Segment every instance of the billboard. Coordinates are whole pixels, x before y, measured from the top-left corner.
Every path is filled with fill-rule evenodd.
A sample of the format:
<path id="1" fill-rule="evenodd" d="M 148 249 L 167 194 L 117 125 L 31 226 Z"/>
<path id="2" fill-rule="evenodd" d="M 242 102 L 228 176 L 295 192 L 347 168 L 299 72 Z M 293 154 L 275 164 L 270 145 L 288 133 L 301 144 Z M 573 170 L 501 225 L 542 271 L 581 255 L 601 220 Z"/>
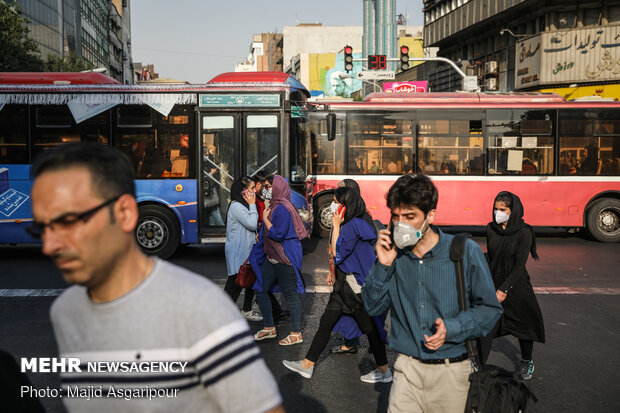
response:
<path id="1" fill-rule="evenodd" d="M 422 93 L 428 91 L 428 81 L 406 81 L 404 82 L 383 82 L 383 91 L 389 93 Z"/>

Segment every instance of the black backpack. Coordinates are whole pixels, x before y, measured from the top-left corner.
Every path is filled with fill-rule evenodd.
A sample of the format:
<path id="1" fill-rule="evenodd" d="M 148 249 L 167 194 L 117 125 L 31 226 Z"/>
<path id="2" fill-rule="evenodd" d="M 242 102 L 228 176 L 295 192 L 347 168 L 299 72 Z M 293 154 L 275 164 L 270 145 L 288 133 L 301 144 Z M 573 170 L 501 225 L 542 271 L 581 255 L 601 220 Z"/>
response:
<path id="1" fill-rule="evenodd" d="M 466 343 L 469 356 L 474 362 L 476 369 L 469 377 L 470 384 L 465 413 L 483 413 L 526 412 L 528 399 L 538 402 L 536 396 L 528 389 L 526 385 L 518 380 L 515 373 L 494 365 L 488 365 L 478 368 L 477 357 L 473 340 L 467 340 Z M 466 241 L 472 235 L 467 233 L 459 233 L 454 236 L 450 246 L 450 258 L 454 263 L 457 283 L 459 306 L 462 312 L 467 308 L 467 304 L 464 280 L 464 270 L 463 257 L 465 249 Z"/>

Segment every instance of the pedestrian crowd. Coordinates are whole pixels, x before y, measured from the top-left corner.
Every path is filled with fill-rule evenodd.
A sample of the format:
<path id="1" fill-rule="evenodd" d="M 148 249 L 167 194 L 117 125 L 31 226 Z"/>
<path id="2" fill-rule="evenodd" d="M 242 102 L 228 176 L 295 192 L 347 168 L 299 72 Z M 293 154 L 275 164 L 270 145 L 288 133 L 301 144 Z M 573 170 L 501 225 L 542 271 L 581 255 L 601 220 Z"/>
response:
<path id="1" fill-rule="evenodd" d="M 364 383 L 391 383 L 388 412 L 463 412 L 473 367 L 465 342 L 479 339 L 480 362 L 486 363 L 493 338 L 511 334 L 518 339 L 523 359 L 517 373 L 526 381 L 534 374 L 533 341 L 545 343 L 543 319 L 525 266 L 529 255 L 538 259 L 533 228 L 523 221 L 524 207 L 516 194 L 501 191 L 493 201 L 491 222 L 487 226 L 488 261 L 479 245 L 468 238 L 462 260 L 465 280 L 466 310 L 459 309 L 454 264 L 449 255 L 453 237 L 435 225 L 439 195 L 434 183 L 423 174 L 401 176 L 390 188 L 386 198 L 392 216 L 387 229 L 372 220 L 356 181 L 343 180 L 334 191 L 327 282 L 333 289 L 322 313 L 317 331 L 304 330 L 300 296 L 306 289 L 302 274 L 302 241 L 309 233 L 290 199 L 290 186 L 282 176 L 260 172 L 251 177 L 242 177 L 232 183 L 226 220 L 225 250 L 228 278 L 223 292 L 207 279 L 158 258 L 149 257 L 140 250 L 134 238 L 138 214 L 131 161 L 116 149 L 92 144 L 69 144 L 41 156 L 33 167 L 32 209 L 34 219 L 29 232 L 42 240 L 42 248 L 71 286 L 52 305 L 51 318 L 60 358 L 78 357 L 83 362 L 109 360 L 188 363 L 186 371 L 166 374 L 101 372 L 94 375 L 81 372 L 61 372 L 62 387 L 87 387 L 102 383 L 130 387 L 181 388 L 178 398 L 162 400 L 110 398 L 63 398 L 68 411 L 152 411 L 155 402 L 159 411 L 284 412 L 280 391 L 256 344 L 262 342 L 288 346 L 310 343 L 302 360 L 281 360 L 285 368 L 310 380 L 333 332 L 344 334 L 344 344 L 329 349 L 330 354 L 356 354 L 360 336 L 365 334 L 377 368 L 360 376 Z M 250 268 L 257 277 L 252 287 L 244 289 L 236 283 L 241 271 Z M 398 353 L 394 366 L 389 367 L 386 346 Z M 253 335 L 247 321 L 263 324 Z M 235 303 L 245 290 L 241 312 Z M 386 332 L 386 313 L 390 311 L 390 332 Z M 275 294 L 281 294 L 286 312 Z"/>

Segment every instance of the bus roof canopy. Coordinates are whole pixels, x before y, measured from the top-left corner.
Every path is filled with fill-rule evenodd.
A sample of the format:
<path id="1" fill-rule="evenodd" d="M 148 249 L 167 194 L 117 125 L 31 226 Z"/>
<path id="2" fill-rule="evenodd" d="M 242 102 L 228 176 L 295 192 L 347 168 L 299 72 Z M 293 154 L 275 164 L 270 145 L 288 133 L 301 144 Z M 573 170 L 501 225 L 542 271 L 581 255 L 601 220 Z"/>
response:
<path id="1" fill-rule="evenodd" d="M 41 85 L 45 84 L 49 85 L 58 84 L 120 84 L 117 80 L 103 74 L 94 72 L 31 72 L 0 72 L 0 84 L 37 84 Z"/>
<path id="2" fill-rule="evenodd" d="M 363 102 L 380 103 L 396 103 L 409 104 L 436 103 L 474 103 L 478 102 L 485 103 L 544 103 L 565 102 L 563 97 L 555 93 L 483 93 L 454 92 L 450 93 L 371 93 L 364 98 Z"/>

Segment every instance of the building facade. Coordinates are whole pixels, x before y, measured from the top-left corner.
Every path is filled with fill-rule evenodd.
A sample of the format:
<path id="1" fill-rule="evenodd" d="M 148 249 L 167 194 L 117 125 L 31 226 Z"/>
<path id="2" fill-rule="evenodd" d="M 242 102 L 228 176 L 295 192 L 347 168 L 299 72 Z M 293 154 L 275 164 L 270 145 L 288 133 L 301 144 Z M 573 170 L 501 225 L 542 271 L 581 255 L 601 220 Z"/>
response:
<path id="1" fill-rule="evenodd" d="M 43 59 L 50 55 L 66 55 L 71 53 L 82 57 L 96 68 L 107 68 L 107 74 L 124 83 L 131 83 L 133 79 L 131 48 L 130 5 L 128 0 L 60 0 L 56 1 L 32 0 L 16 0 L 12 2 L 18 5 L 22 16 L 29 19 L 30 36 L 39 46 Z"/>
<path id="2" fill-rule="evenodd" d="M 238 62 L 234 71 L 283 71 L 283 35 L 280 33 L 263 33 L 253 35 L 253 39 L 250 48 L 250 52 L 245 62 Z"/>
<path id="3" fill-rule="evenodd" d="M 424 38 L 425 46 L 439 47 L 439 56 L 448 58 L 460 65 L 468 75 L 477 75 L 482 91 L 555 91 L 568 98 L 596 94 L 606 97 L 620 98 L 620 68 L 616 69 L 616 63 L 620 56 L 620 1 L 536 0 L 425 0 L 424 5 Z M 456 72 L 443 65 L 426 63 L 424 70 L 418 68 L 418 77 L 425 76 L 432 91 L 453 91 L 461 88 L 461 82 Z"/>

